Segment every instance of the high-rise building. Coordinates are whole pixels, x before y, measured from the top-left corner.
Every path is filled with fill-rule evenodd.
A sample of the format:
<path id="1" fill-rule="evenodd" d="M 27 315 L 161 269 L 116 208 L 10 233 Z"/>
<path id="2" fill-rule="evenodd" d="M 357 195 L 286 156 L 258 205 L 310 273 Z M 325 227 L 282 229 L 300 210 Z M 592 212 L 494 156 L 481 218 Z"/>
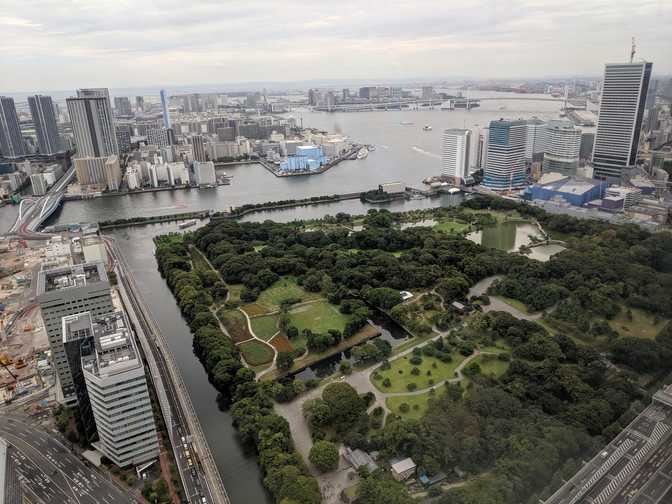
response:
<path id="1" fill-rule="evenodd" d="M 197 161 L 203 162 L 207 161 L 206 153 L 203 136 L 201 135 L 194 135 L 189 138 L 189 141 L 193 147 L 194 159 Z"/>
<path id="2" fill-rule="evenodd" d="M 37 298 L 40 305 L 42 317 L 52 353 L 52 360 L 55 367 L 65 403 L 72 404 L 77 402 L 76 390 L 65 351 L 63 340 L 62 317 L 88 311 L 93 318 L 112 312 L 113 307 L 109 281 L 102 263 L 84 263 L 71 266 L 41 270 L 38 274 L 37 283 Z"/>
<path id="3" fill-rule="evenodd" d="M 111 191 L 119 190 L 122 177 L 118 155 L 110 155 L 112 156 L 76 158 L 73 161 L 78 182 L 83 185 L 99 185 Z"/>
<path id="4" fill-rule="evenodd" d="M 62 333 L 64 350 L 72 378 L 75 395 L 77 399 L 78 413 L 81 420 L 80 424 L 88 442 L 94 441 L 97 430 L 83 373 L 82 364 L 82 357 L 93 355 L 93 322 L 89 311 L 66 316 L 62 318 Z"/>
<path id="5" fill-rule="evenodd" d="M 491 121 L 489 127 L 489 134 L 483 184 L 487 187 L 494 190 L 509 190 L 524 186 L 526 179 L 526 172 L 525 153 L 527 125 L 525 120 L 507 120 L 501 119 L 496 121 Z"/>
<path id="6" fill-rule="evenodd" d="M 526 134 L 525 157 L 528 162 L 537 161 L 542 161 L 545 149 L 545 145 L 546 123 L 543 121 L 535 117 L 536 118 L 529 119 L 526 124 Z"/>
<path id="7" fill-rule="evenodd" d="M 114 97 L 114 104 L 115 114 L 118 116 L 132 116 L 132 110 L 130 101 L 128 97 L 125 97 Z"/>
<path id="8" fill-rule="evenodd" d="M 645 104 L 653 63 L 642 62 L 638 63 L 606 64 L 601 96 L 599 114 L 592 159 L 595 178 L 620 179 L 623 169 L 634 166 L 636 162 Z"/>
<path id="9" fill-rule="evenodd" d="M 142 96 L 136 96 L 135 100 L 136 106 L 136 112 L 143 112 L 144 110 L 144 97 Z"/>
<path id="10" fill-rule="evenodd" d="M 147 128 L 146 135 L 148 144 L 153 145 L 160 147 L 166 147 L 170 145 L 170 141 L 168 133 L 169 130 L 163 127 L 151 127 Z"/>
<path id="11" fill-rule="evenodd" d="M 165 90 L 161 90 L 160 92 L 161 106 L 162 108 L 163 126 L 166 130 L 171 127 L 168 109 L 168 98 Z"/>
<path id="12" fill-rule="evenodd" d="M 196 184 L 201 186 L 208 185 L 216 185 L 216 175 L 214 165 L 212 161 L 204 162 L 194 161 L 193 165 L 194 175 L 194 180 Z"/>
<path id="13" fill-rule="evenodd" d="M 78 96 L 66 100 L 77 148 L 76 158 L 89 157 L 100 157 L 119 154 L 113 118 L 109 97 L 105 95 L 108 90 L 96 89 L 88 89 L 77 91 Z"/>
<path id="14" fill-rule="evenodd" d="M 568 121 L 553 120 L 548 122 L 546 126 L 545 139 L 545 147 L 543 161 L 543 172 L 559 172 L 565 174 L 575 174 L 578 165 L 581 145 L 581 130 L 575 127 L 572 122 Z"/>
<path id="15" fill-rule="evenodd" d="M 0 154 L 7 158 L 17 158 L 26 155 L 26 148 L 23 139 L 15 106 L 14 99 L 10 97 L 0 96 Z"/>
<path id="16" fill-rule="evenodd" d="M 28 102 L 35 127 L 39 150 L 40 154 L 50 155 L 63 151 L 63 144 L 59 132 L 52 98 L 48 96 L 36 95 L 28 97 Z"/>
<path id="17" fill-rule="evenodd" d="M 125 125 L 122 126 L 118 125 L 115 128 L 115 134 L 120 153 L 122 154 L 131 152 L 131 128 Z"/>
<path id="18" fill-rule="evenodd" d="M 460 184 L 466 179 L 469 174 L 471 135 L 471 131 L 467 129 L 447 129 L 443 131 L 442 154 L 442 175 L 452 178 L 456 184 Z"/>
<path id="19" fill-rule="evenodd" d="M 143 364 L 127 320 L 122 312 L 112 312 L 101 316 L 92 316 L 93 351 L 82 356 L 81 365 L 99 440 L 92 444 L 116 465 L 122 467 L 141 464 L 159 456 L 158 438 Z"/>

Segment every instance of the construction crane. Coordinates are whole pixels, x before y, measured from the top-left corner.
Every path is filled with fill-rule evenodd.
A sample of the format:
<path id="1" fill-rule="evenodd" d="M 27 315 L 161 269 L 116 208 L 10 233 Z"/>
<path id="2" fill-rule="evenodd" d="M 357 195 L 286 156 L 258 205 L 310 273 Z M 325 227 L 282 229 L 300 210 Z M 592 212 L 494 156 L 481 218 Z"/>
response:
<path id="1" fill-rule="evenodd" d="M 633 63 L 636 51 L 636 48 L 635 37 L 632 37 L 631 51 L 630 56 L 630 63 Z"/>

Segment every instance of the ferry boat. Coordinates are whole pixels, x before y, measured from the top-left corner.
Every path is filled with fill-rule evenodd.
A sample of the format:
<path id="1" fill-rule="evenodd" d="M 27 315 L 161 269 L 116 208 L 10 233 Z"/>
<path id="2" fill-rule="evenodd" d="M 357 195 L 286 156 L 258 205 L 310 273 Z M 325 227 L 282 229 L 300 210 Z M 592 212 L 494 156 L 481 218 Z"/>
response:
<path id="1" fill-rule="evenodd" d="M 196 225 L 198 221 L 196 219 L 192 219 L 178 224 L 178 228 L 181 229 L 183 229 Z"/>
<path id="2" fill-rule="evenodd" d="M 368 149 L 366 147 L 362 147 L 357 154 L 357 159 L 363 159 L 367 157 L 369 153 Z"/>
<path id="3" fill-rule="evenodd" d="M 430 131 L 432 130 L 432 126 L 430 125 L 426 125 L 423 127 L 423 131 Z"/>

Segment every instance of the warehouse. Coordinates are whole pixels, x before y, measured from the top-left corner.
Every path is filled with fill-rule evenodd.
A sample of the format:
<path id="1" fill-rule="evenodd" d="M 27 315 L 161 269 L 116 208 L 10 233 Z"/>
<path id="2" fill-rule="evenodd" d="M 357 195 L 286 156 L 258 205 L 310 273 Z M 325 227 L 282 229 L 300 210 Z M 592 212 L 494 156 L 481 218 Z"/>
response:
<path id="1" fill-rule="evenodd" d="M 537 200 L 563 200 L 567 203 L 574 206 L 582 206 L 589 202 L 589 201 L 602 198 L 605 188 L 604 182 L 597 181 L 575 177 L 563 177 L 546 183 L 541 183 L 533 185 L 531 189 L 531 198 Z M 541 182 L 544 182 L 543 177 Z"/>

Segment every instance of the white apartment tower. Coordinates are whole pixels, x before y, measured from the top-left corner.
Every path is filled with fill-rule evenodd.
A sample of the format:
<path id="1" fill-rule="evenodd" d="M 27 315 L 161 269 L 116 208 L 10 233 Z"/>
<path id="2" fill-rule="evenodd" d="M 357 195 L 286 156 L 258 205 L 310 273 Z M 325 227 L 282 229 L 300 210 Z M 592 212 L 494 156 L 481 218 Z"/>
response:
<path id="1" fill-rule="evenodd" d="M 592 160 L 595 178 L 620 179 L 623 169 L 634 166 L 636 161 L 642 122 L 652 68 L 652 63 L 644 62 L 635 63 L 606 64 L 601 96 L 597 129 L 594 143 Z"/>
<path id="2" fill-rule="evenodd" d="M 114 312 L 94 320 L 93 331 L 93 352 L 82 356 L 82 369 L 99 439 L 94 446 L 119 467 L 141 464 L 159 456 L 159 446 L 150 397 L 143 365 L 128 324 L 122 312 Z"/>
<path id="3" fill-rule="evenodd" d="M 575 174 L 579 159 L 582 132 L 569 121 L 562 121 L 554 120 L 548 122 L 546 126 L 545 143 L 545 147 L 543 161 L 543 172 L 559 172 L 565 174 Z"/>
<path id="4" fill-rule="evenodd" d="M 470 153 L 471 139 L 471 131 L 467 129 L 447 129 L 443 131 L 442 152 L 442 175 L 453 178 L 454 182 L 458 184 L 464 181 L 469 174 Z"/>

